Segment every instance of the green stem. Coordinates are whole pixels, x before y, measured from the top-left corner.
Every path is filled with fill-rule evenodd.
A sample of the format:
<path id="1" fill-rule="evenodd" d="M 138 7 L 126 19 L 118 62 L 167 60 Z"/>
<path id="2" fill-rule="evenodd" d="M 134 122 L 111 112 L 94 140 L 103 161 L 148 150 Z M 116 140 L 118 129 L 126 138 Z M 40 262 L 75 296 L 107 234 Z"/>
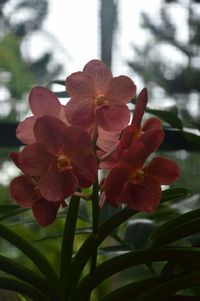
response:
<path id="1" fill-rule="evenodd" d="M 74 195 L 73 197 L 72 195 L 69 205 L 67 215 L 64 228 L 63 236 L 61 253 L 60 270 L 60 275 L 61 293 L 64 301 L 65 300 L 66 293 L 66 284 L 69 279 L 70 276 L 69 271 L 72 259 L 73 249 L 74 238 L 75 234 L 77 218 L 78 214 L 80 200 L 80 196 Z"/>
<path id="2" fill-rule="evenodd" d="M 71 267 L 69 272 L 70 276 L 70 281 L 69 281 L 67 286 L 68 296 L 70 296 L 71 295 L 79 280 L 82 271 L 85 266 L 94 253 L 94 252 L 97 248 L 110 233 L 125 221 L 132 216 L 138 212 L 128 209 L 130 208 L 125 208 L 113 216 L 99 227 L 98 230 L 97 234 L 91 234 L 88 238 L 83 244 L 77 253 L 74 259 L 73 259 Z"/>
<path id="3" fill-rule="evenodd" d="M 99 186 L 98 179 L 97 179 L 93 186 L 92 201 L 92 230 L 94 235 L 97 234 L 98 230 L 99 218 Z M 95 272 L 97 257 L 97 247 L 94 251 L 94 253 L 91 259 L 91 267 L 90 271 L 91 275 Z"/>

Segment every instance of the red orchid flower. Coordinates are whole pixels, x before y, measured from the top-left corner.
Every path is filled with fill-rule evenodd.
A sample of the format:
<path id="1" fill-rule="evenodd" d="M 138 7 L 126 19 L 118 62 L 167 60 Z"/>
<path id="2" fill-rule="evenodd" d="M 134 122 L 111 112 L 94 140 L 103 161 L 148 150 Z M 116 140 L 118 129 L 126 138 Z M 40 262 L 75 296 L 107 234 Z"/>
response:
<path id="1" fill-rule="evenodd" d="M 52 223 L 53 223 L 56 218 L 57 212 L 60 206 L 66 207 L 66 203 L 62 200 L 55 202 L 50 202 L 42 197 L 40 192 L 37 186 L 37 179 L 31 177 L 27 175 L 22 175 L 15 178 L 11 181 L 9 189 L 11 198 L 18 204 L 22 207 L 27 208 L 31 208 L 34 216 L 38 223 L 42 226 L 47 226 Z M 19 152 L 11 152 L 10 155 L 11 158 L 17 167 L 20 168 L 19 156 Z"/>
<path id="2" fill-rule="evenodd" d="M 169 185 L 178 178 L 180 173 L 177 164 L 173 161 L 166 158 L 156 157 L 150 161 L 151 162 L 144 166 L 144 162 L 150 153 L 151 153 L 152 147 L 148 147 L 148 144 L 137 140 L 131 147 L 123 152 L 123 156 L 119 162 L 112 168 L 105 181 L 104 188 L 107 200 L 111 205 L 116 206 L 123 203 L 127 205 L 130 209 L 141 211 L 151 212 L 155 210 L 160 202 L 161 194 L 161 185 Z M 153 139 L 152 135 L 149 142 Z"/>
<path id="3" fill-rule="evenodd" d="M 135 140 L 140 138 L 144 135 L 149 131 L 156 129 L 160 129 L 162 128 L 162 124 L 160 120 L 159 119 L 154 117 L 150 118 L 141 126 L 142 118 L 144 114 L 148 99 L 148 93 L 146 88 L 144 88 L 140 93 L 138 97 L 134 112 L 133 117 L 131 124 L 132 125 L 127 126 L 123 132 L 122 137 L 118 146 L 118 155 L 120 156 L 124 149 L 127 149 Z"/>
<path id="4" fill-rule="evenodd" d="M 67 124 L 69 124 L 68 123 L 65 116 L 65 106 L 61 105 L 58 99 L 55 94 L 45 87 L 37 86 L 33 88 L 32 89 L 29 96 L 29 103 L 33 116 L 28 117 L 18 125 L 16 132 L 17 137 L 22 143 L 27 144 L 31 143 L 36 142 L 35 136 L 33 130 L 34 125 L 37 119 L 38 118 L 44 115 L 46 115 L 53 116 L 58 118 Z"/>
<path id="5" fill-rule="evenodd" d="M 86 64 L 82 72 L 77 72 L 70 75 L 66 80 L 66 89 L 71 98 L 66 107 L 66 115 L 67 119 L 71 124 L 80 126 L 86 129 L 93 128 L 96 123 L 105 130 L 110 131 L 115 131 L 120 130 L 126 127 L 130 118 L 130 113 L 126 105 L 135 95 L 136 87 L 132 80 L 126 76 L 113 77 L 113 76 L 109 68 L 102 62 L 98 60 L 92 60 Z"/>
<path id="6" fill-rule="evenodd" d="M 67 126 L 60 120 L 54 117 L 48 116 L 44 116 L 37 119 L 34 126 L 34 132 L 37 142 L 26 146 L 19 155 L 19 164 L 23 172 L 31 177 L 38 178 L 37 185 L 42 197 L 52 202 L 57 202 L 73 194 L 77 189 L 79 187 L 83 188 L 91 186 L 96 179 L 98 166 L 95 156 L 93 152 L 91 139 L 88 133 L 79 127 L 71 126 Z"/>
<path id="7" fill-rule="evenodd" d="M 42 197 L 37 187 L 36 181 L 32 178 L 26 175 L 22 175 L 13 179 L 10 184 L 10 192 L 11 198 L 15 200 L 16 203 L 25 208 L 31 208 L 34 216 L 38 223 L 42 226 L 47 226 L 54 222 L 56 218 L 57 212 L 59 208 L 65 202 L 63 201 L 55 202 L 51 202 Z"/>

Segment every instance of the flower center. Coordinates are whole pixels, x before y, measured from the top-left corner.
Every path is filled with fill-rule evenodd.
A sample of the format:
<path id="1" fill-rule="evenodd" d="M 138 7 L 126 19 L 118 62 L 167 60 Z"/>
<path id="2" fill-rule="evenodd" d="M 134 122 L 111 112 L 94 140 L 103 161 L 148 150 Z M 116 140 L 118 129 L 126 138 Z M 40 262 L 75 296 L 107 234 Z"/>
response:
<path id="1" fill-rule="evenodd" d="M 144 178 L 144 171 L 142 169 L 138 169 L 138 170 L 133 171 L 132 175 L 131 173 L 130 182 L 132 182 L 133 184 L 137 184 L 143 182 Z"/>
<path id="2" fill-rule="evenodd" d="M 72 167 L 71 162 L 67 155 L 61 154 L 57 159 L 57 166 L 60 171 L 65 171 L 63 170 L 71 169 Z"/>
<path id="3" fill-rule="evenodd" d="M 98 96 L 97 98 L 96 96 L 95 103 L 95 107 L 97 107 L 105 105 L 109 105 L 109 101 L 103 96 Z"/>

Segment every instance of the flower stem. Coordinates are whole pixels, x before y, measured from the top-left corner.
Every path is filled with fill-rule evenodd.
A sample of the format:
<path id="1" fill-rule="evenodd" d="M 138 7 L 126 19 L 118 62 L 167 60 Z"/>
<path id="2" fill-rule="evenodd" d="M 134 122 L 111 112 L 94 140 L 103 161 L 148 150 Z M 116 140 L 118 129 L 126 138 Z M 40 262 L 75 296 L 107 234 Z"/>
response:
<path id="1" fill-rule="evenodd" d="M 70 267 L 72 258 L 73 248 L 74 238 L 78 213 L 79 206 L 80 200 L 80 196 L 78 196 L 74 195 L 73 197 L 72 195 L 70 202 L 65 223 L 63 236 L 62 245 L 61 255 L 60 270 L 60 278 L 61 290 L 63 298 L 63 300 L 66 300 L 65 296 L 66 294 L 66 282 L 69 281 L 69 276 L 70 278 L 69 271 Z"/>
<path id="2" fill-rule="evenodd" d="M 93 185 L 92 202 L 92 226 L 93 234 L 95 234 L 98 232 L 99 216 L 99 188 L 98 177 L 96 181 Z M 91 263 L 90 272 L 91 276 L 95 271 L 96 267 L 97 253 L 97 248 L 96 248 L 91 259 Z"/>

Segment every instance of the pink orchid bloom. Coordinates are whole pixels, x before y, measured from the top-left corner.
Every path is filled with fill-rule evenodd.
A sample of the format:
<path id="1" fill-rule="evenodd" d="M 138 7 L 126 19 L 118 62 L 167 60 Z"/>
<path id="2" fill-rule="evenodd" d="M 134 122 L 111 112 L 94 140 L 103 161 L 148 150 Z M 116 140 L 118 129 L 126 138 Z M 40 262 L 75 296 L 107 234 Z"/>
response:
<path id="1" fill-rule="evenodd" d="M 94 128 L 96 124 L 106 131 L 114 131 L 121 130 L 126 127 L 130 119 L 130 113 L 126 105 L 134 96 L 136 91 L 136 87 L 132 80 L 126 76 L 113 77 L 113 76 L 109 68 L 102 62 L 98 60 L 92 60 L 86 64 L 82 72 L 77 72 L 70 75 L 66 80 L 66 89 L 71 98 L 66 107 L 66 116 L 70 124 L 80 126 L 86 129 Z"/>
<path id="2" fill-rule="evenodd" d="M 28 145 L 19 153 L 19 164 L 23 172 L 31 177 L 37 178 L 37 186 L 43 198 L 47 199 L 48 201 L 55 202 L 59 201 L 71 195 L 76 191 L 78 187 L 85 188 L 91 186 L 96 179 L 98 166 L 95 156 L 93 152 L 91 139 L 88 133 L 79 127 L 73 126 L 67 126 L 60 120 L 51 116 L 42 116 L 36 120 L 34 127 L 34 133 L 37 142 Z"/>
<path id="3" fill-rule="evenodd" d="M 44 87 L 37 86 L 33 88 L 32 89 L 29 96 L 29 103 L 31 110 L 33 114 L 32 116 L 28 117 L 18 125 L 16 132 L 17 137 L 22 143 L 27 144 L 31 143 L 36 142 L 35 136 L 33 130 L 34 125 L 37 119 L 38 118 L 44 115 L 47 115 L 56 117 L 61 120 L 67 124 L 69 124 L 68 123 L 65 116 L 65 106 L 61 105 L 58 99 L 55 94 L 48 89 Z"/>

